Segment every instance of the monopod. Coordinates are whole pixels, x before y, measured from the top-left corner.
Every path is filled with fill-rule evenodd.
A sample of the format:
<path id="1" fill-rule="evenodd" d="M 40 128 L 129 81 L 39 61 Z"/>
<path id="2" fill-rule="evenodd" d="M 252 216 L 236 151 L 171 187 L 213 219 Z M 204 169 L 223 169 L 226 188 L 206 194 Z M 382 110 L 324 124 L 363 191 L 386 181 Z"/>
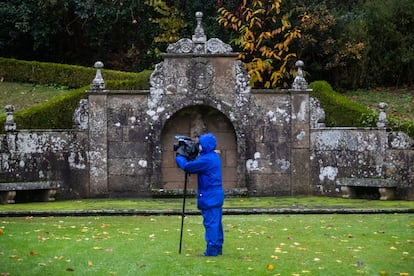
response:
<path id="1" fill-rule="evenodd" d="M 181 219 L 181 226 L 180 235 L 179 250 L 179 254 L 181 254 L 182 246 L 183 231 L 185 214 L 185 207 L 186 201 L 187 187 L 188 177 L 189 173 L 185 172 L 184 190 L 183 193 L 183 201 Z"/>

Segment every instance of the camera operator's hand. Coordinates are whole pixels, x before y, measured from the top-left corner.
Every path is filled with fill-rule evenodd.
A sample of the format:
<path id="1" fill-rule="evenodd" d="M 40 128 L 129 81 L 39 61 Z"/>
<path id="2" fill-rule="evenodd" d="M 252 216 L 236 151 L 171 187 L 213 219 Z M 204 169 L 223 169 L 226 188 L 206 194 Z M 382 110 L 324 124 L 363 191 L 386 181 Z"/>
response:
<path id="1" fill-rule="evenodd" d="M 184 164 L 188 162 L 189 160 L 184 156 L 177 154 L 175 159 L 178 165 L 179 164 Z"/>

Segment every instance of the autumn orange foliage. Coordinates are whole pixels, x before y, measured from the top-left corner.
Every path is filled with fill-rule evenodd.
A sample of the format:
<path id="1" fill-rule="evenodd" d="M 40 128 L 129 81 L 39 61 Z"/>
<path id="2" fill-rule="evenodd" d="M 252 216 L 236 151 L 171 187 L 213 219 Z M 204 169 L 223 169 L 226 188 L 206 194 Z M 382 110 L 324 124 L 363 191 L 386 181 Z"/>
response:
<path id="1" fill-rule="evenodd" d="M 232 12 L 223 7 L 219 9 L 219 16 L 218 20 L 219 24 L 238 33 L 238 37 L 233 40 L 234 44 L 240 47 L 241 51 L 239 57 L 244 63 L 251 78 L 251 85 L 258 88 L 274 88 L 280 85 L 286 88 L 287 84 L 284 80 L 290 75 L 287 69 L 288 62 L 295 58 L 296 54 L 290 49 L 291 44 L 297 39 L 301 37 L 300 28 L 292 27 L 287 14 L 282 14 L 281 7 L 283 0 L 264 1 L 258 0 L 248 1 L 244 0 L 239 8 L 237 12 Z"/>

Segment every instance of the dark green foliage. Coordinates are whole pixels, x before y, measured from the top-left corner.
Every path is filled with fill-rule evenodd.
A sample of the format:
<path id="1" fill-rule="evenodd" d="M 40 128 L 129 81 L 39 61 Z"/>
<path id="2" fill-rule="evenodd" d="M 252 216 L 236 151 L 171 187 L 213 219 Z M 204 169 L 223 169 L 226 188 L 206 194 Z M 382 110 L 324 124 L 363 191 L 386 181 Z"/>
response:
<path id="1" fill-rule="evenodd" d="M 369 84 L 378 85 L 384 84 L 389 85 L 413 84 L 414 80 L 414 35 L 413 31 L 414 27 L 414 1 L 410 0 L 369 0 L 363 7 L 364 12 L 363 16 L 366 22 L 368 46 L 367 60 L 369 73 L 367 76 Z"/>
<path id="2" fill-rule="evenodd" d="M 0 2 L 0 56 L 28 60 L 48 61 L 89 66 L 97 60 L 103 61 L 108 69 L 128 71 L 140 71 L 150 68 L 160 60 L 159 52 L 165 51 L 167 43 L 154 42 L 154 38 L 162 32 L 162 28 L 150 20 L 160 15 L 143 1 L 125 0 L 120 1 L 106 0 L 101 1 L 87 0 L 45 1 L 23 0 L 10 0 Z M 290 15 L 292 26 L 302 28 L 302 40 L 290 47 L 305 63 L 309 81 L 325 79 L 337 89 L 356 88 L 371 88 L 377 86 L 393 86 L 412 85 L 414 73 L 414 32 L 414 0 L 329 0 L 323 1 L 285 0 L 282 6 L 282 13 Z M 178 9 L 182 14 L 187 27 L 180 30 L 179 37 L 192 37 L 196 23 L 194 15 L 196 11 L 203 11 L 203 24 L 206 35 L 210 38 L 217 37 L 228 43 L 237 35 L 219 26 L 216 20 L 218 8 L 224 6 L 235 13 L 240 13 L 241 0 L 186 0 L 184 1 L 164 1 L 171 7 Z M 302 21 L 304 13 L 310 17 L 308 21 Z M 241 50 L 233 45 L 235 51 Z M 78 86 L 86 85 L 89 81 Z"/>
<path id="3" fill-rule="evenodd" d="M 309 85 L 313 90 L 309 96 L 314 97 L 320 101 L 321 105 L 325 112 L 326 116 L 325 122 L 327 126 L 350 127 L 376 127 L 376 123 L 378 120 L 378 113 L 351 101 L 345 97 L 333 90 L 330 84 L 325 81 L 315 81 Z M 398 131 L 403 131 L 411 137 L 414 138 L 414 122 L 399 119 L 388 115 L 389 127 L 391 130 Z"/>
<path id="4" fill-rule="evenodd" d="M 7 81 L 41 83 L 61 85 L 78 88 L 69 93 L 57 98 L 55 98 L 44 104 L 14 113 L 14 119 L 18 129 L 72 129 L 72 115 L 81 98 L 87 98 L 85 91 L 89 89 L 89 85 L 92 81 L 96 73 L 96 69 L 78 66 L 54 64 L 55 63 L 30 62 L 11 59 L 0 58 L 0 77 Z M 134 89 L 149 89 L 149 79 L 151 71 L 147 70 L 140 73 L 131 73 L 108 70 L 103 70 L 102 74 L 105 80 L 107 89 L 129 90 Z M 0 125 L 4 125 L 5 117 L 3 116 L 0 120 Z M 0 132 L 5 131 L 1 127 Z"/>
<path id="5" fill-rule="evenodd" d="M 133 75 L 135 75 L 136 76 L 132 79 L 118 80 L 111 80 L 107 82 L 106 83 L 106 89 L 115 90 L 145 90 L 149 89 L 149 82 L 150 76 L 152 72 L 151 70 L 145 70 L 141 72 Z"/>
<path id="6" fill-rule="evenodd" d="M 357 104 L 350 101 L 345 97 L 338 93 L 334 91 L 330 84 L 325 81 L 317 81 L 310 83 L 310 88 L 314 89 L 310 96 L 317 98 L 320 102 L 321 106 L 324 110 L 326 114 L 326 120 L 325 122 L 327 126 L 341 126 L 354 127 L 367 126 L 365 127 L 374 126 L 371 122 L 365 122 L 364 119 L 368 117 L 373 113 L 369 109 Z"/>
<path id="7" fill-rule="evenodd" d="M 88 86 L 84 86 L 84 87 L 77 89 L 66 95 L 53 99 L 47 103 L 14 113 L 14 119 L 19 129 L 72 129 L 72 115 L 80 100 L 87 97 L 85 90 L 89 88 Z"/>
<path id="8" fill-rule="evenodd" d="M 88 67 L 51 63 L 18 60 L 14 59 L 0 58 L 0 78 L 3 78 L 3 81 L 48 84 L 56 84 L 74 88 L 78 88 L 90 84 L 95 76 L 96 72 L 96 69 L 92 67 Z M 103 69 L 102 73 L 104 80 L 132 80 L 137 78 L 137 73 L 123 72 Z"/>

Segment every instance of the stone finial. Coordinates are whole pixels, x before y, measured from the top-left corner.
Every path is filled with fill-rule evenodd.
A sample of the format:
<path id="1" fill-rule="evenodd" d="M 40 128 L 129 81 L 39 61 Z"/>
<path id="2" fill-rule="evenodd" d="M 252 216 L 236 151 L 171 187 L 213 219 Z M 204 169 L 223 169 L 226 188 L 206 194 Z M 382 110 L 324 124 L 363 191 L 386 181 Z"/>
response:
<path id="1" fill-rule="evenodd" d="M 12 105 L 6 105 L 5 108 L 6 113 L 5 130 L 7 132 L 15 131 L 16 129 L 16 125 L 14 121 L 13 112 L 15 111 L 15 107 Z"/>
<path id="2" fill-rule="evenodd" d="M 304 66 L 304 62 L 302 60 L 298 60 L 295 64 L 295 67 L 297 67 L 297 76 L 296 76 L 292 85 L 292 89 L 295 90 L 307 90 L 308 88 L 308 84 L 303 75 L 302 67 Z"/>
<path id="3" fill-rule="evenodd" d="M 94 67 L 97 69 L 96 72 L 95 78 L 94 78 L 90 87 L 92 88 L 90 89 L 95 91 L 98 90 L 103 90 L 105 89 L 105 85 L 104 80 L 101 73 L 101 69 L 105 66 L 104 65 L 101 61 L 97 61 L 96 63 L 95 61 Z"/>
<path id="4" fill-rule="evenodd" d="M 174 43 L 170 44 L 167 48 L 167 53 L 171 53 L 186 54 L 190 53 L 201 54 L 215 54 L 228 53 L 232 52 L 232 48 L 230 45 L 223 42 L 217 38 L 212 38 L 207 41 L 207 37 L 202 26 L 202 22 L 203 12 L 196 12 L 195 14 L 197 23 L 194 34 L 191 39 L 187 38 L 183 38 Z"/>
<path id="5" fill-rule="evenodd" d="M 205 53 L 205 44 L 207 40 L 207 38 L 205 34 L 204 35 L 204 30 L 202 26 L 202 21 L 203 13 L 201 12 L 196 12 L 195 15 L 196 16 L 197 26 L 196 26 L 194 35 L 192 36 L 192 40 L 194 43 L 194 52 L 197 53 Z"/>
<path id="6" fill-rule="evenodd" d="M 380 102 L 378 105 L 379 109 L 380 109 L 378 122 L 377 121 L 377 126 L 378 128 L 382 128 L 387 127 L 388 123 L 387 116 L 385 110 L 387 109 L 388 105 L 388 104 L 384 102 Z"/>
<path id="7" fill-rule="evenodd" d="M 202 26 L 202 21 L 203 13 L 201 12 L 196 12 L 195 14 L 197 23 L 193 37 L 192 35 L 192 40 L 196 43 L 205 43 L 207 40 L 207 38 L 205 34 L 204 35 L 204 30 Z"/>

